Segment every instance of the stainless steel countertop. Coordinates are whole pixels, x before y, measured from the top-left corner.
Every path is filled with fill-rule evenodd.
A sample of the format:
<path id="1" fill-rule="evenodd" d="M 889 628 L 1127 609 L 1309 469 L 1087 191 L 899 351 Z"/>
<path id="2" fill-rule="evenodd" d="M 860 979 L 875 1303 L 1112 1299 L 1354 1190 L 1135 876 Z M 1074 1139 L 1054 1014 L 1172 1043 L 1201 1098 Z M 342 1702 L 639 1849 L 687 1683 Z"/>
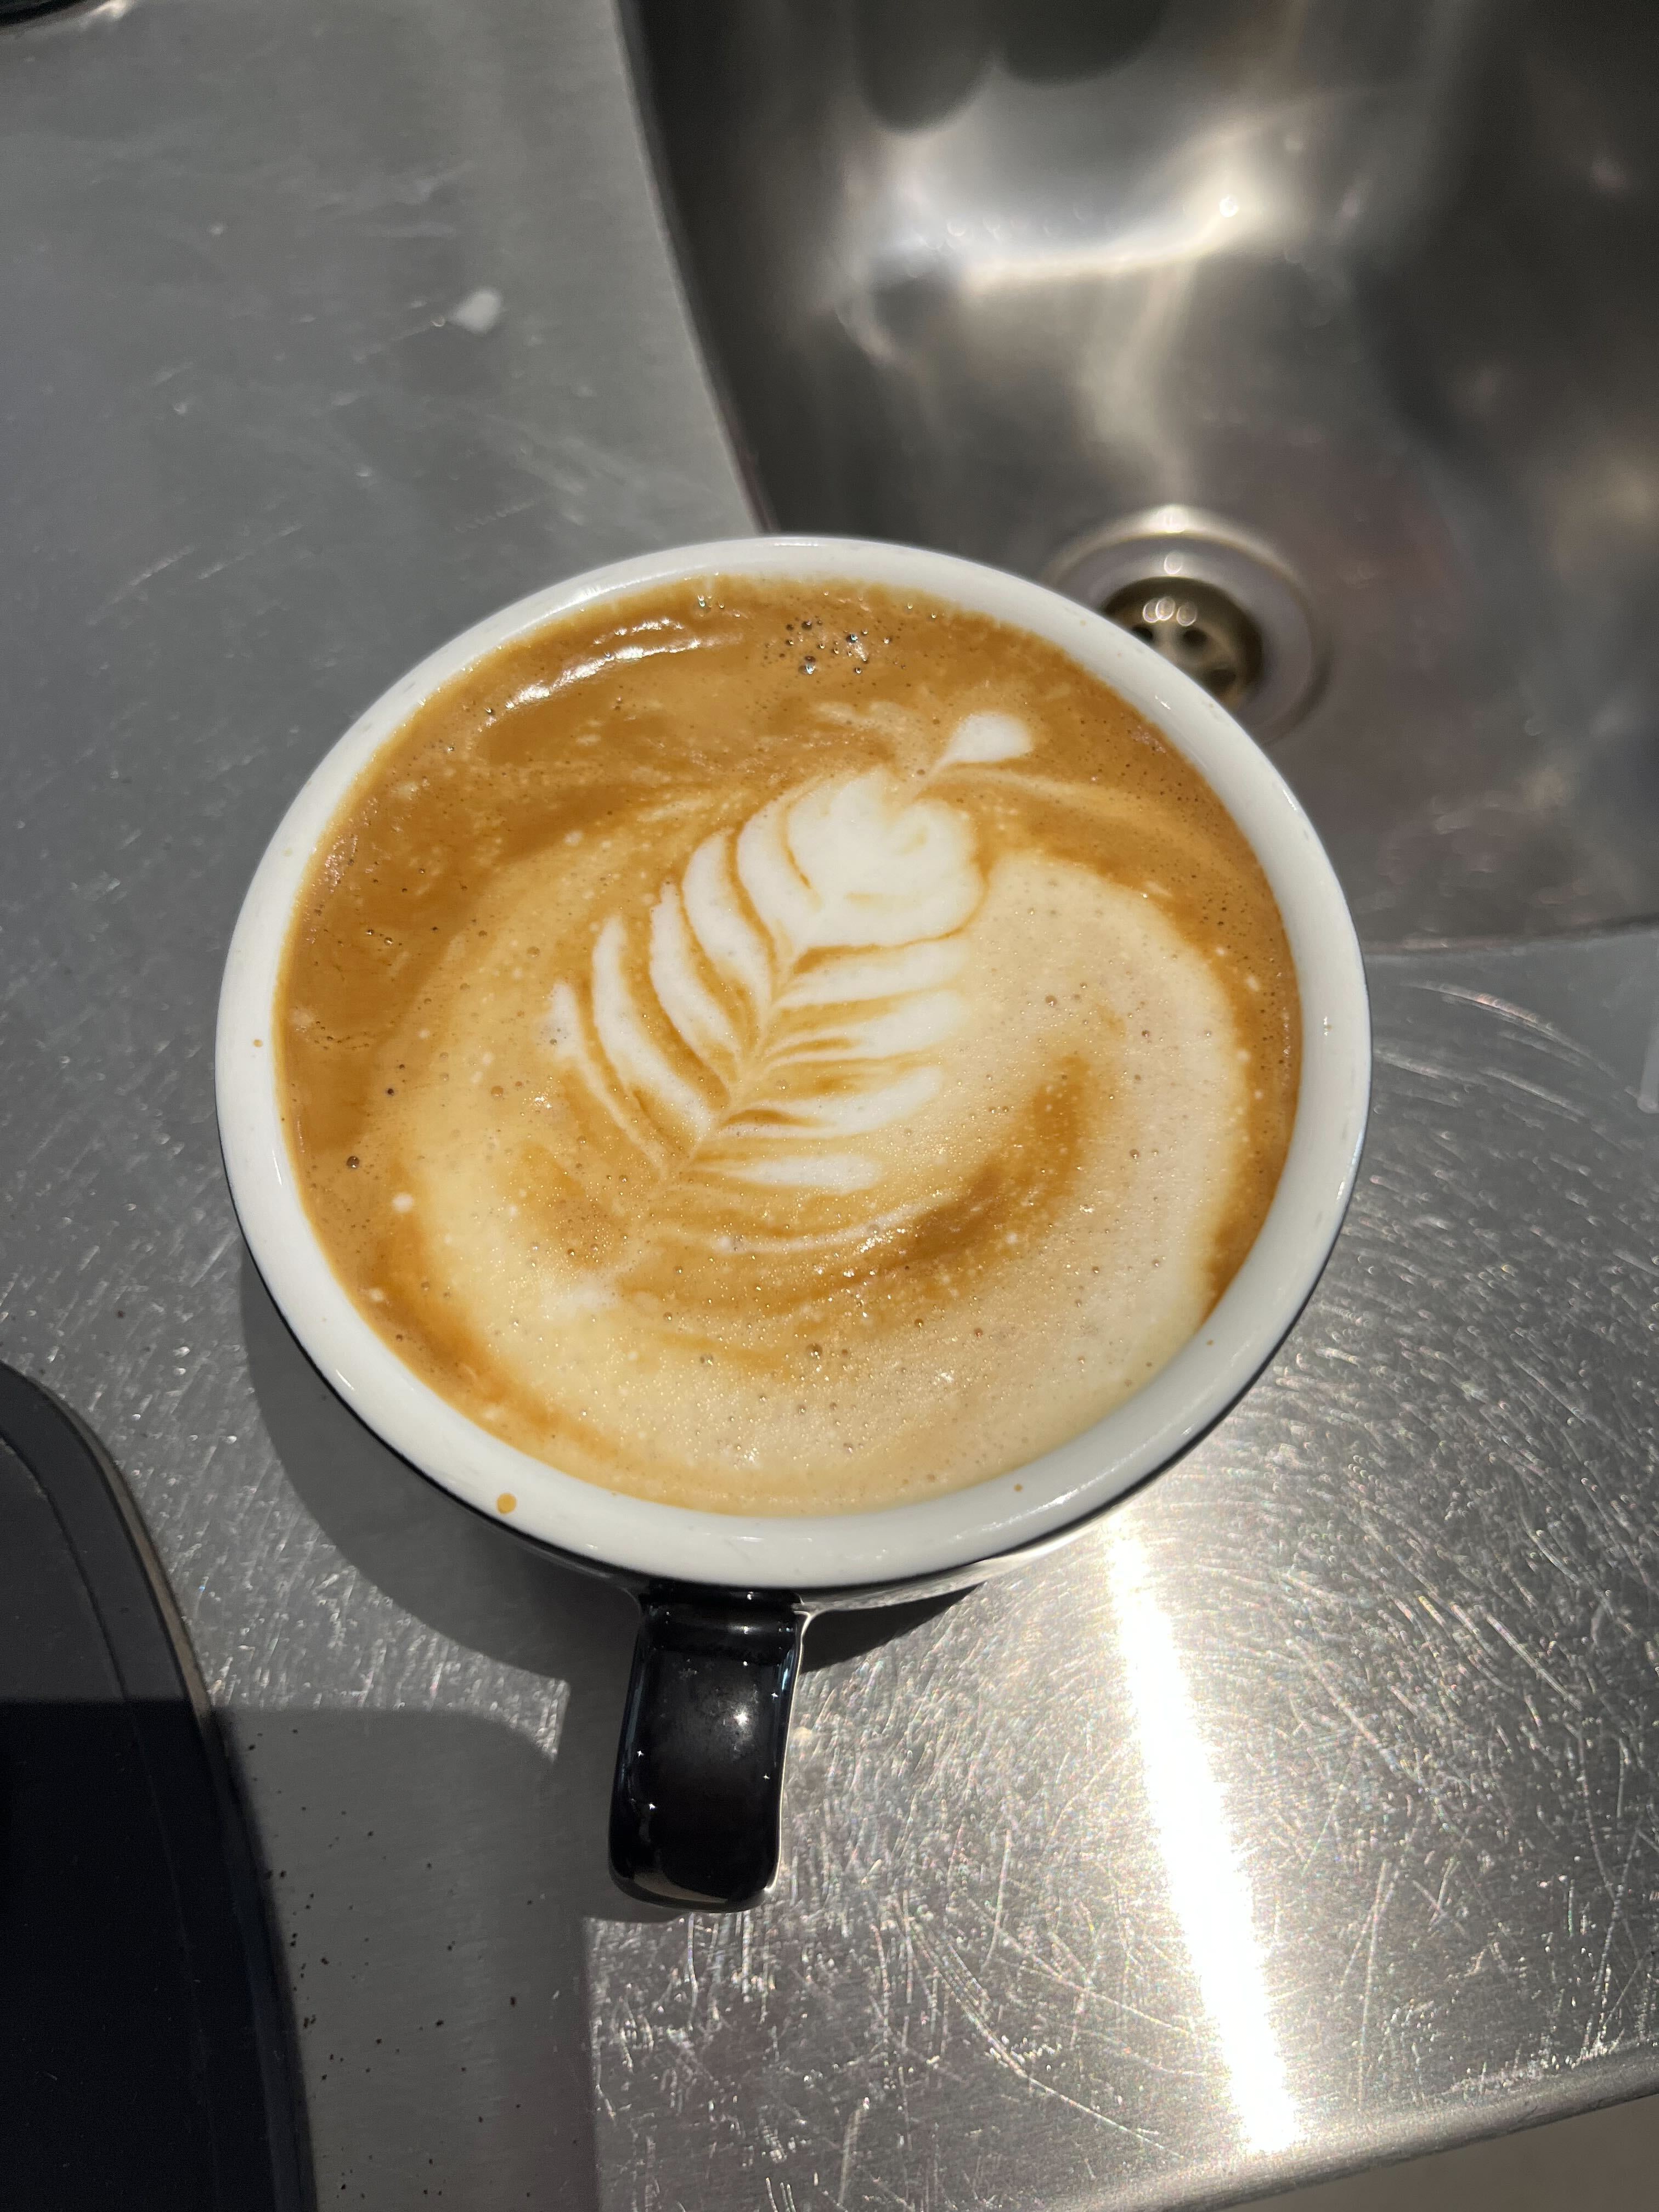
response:
<path id="1" fill-rule="evenodd" d="M 1380 1091 L 1359 1197 L 1328 1279 L 1271 1376 L 1200 1449 L 1064 1553 L 956 1601 L 822 1623 L 800 1698 L 780 1891 L 739 1922 L 651 1914 L 614 1893 L 604 1872 L 604 1801 L 632 1632 L 629 1601 L 544 1559 L 422 1484 L 357 1427 L 295 1351 L 243 1256 L 217 1164 L 210 1071 L 214 993 L 240 891 L 288 795 L 355 710 L 429 646 L 521 590 L 630 550 L 744 527 L 745 505 L 687 330 L 641 157 L 613 22 L 598 0 L 136 0 L 0 34 L 0 442 L 4 468 L 0 1353 L 52 1382 L 97 1425 L 137 1487 L 256 1804 L 297 2001 L 322 2203 L 781 2211 L 1192 2204 L 1659 2085 L 1652 1905 L 1659 1886 L 1659 1470 L 1654 1452 L 1659 940 L 1653 933 L 1375 962 Z"/>

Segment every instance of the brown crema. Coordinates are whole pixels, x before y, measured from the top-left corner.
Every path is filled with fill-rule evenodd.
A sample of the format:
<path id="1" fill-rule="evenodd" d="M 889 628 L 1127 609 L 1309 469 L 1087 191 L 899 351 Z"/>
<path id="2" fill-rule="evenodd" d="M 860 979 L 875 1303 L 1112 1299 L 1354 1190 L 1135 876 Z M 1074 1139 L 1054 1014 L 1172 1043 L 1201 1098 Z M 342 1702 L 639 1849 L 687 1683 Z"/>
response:
<path id="1" fill-rule="evenodd" d="M 1200 1326 L 1258 1234 L 1289 1147 L 1299 1073 L 1299 1007 L 1283 923 L 1255 854 L 1203 778 L 1113 692 L 1054 645 L 942 601 L 854 585 L 713 577 L 569 615 L 480 661 L 419 708 L 356 784 L 314 859 L 290 929 L 278 998 L 280 1083 L 288 1136 L 312 1224 L 360 1311 L 415 1372 L 484 1428 L 568 1474 L 659 1501 L 728 1513 L 837 1513 L 918 1499 L 1016 1468 L 1087 1427 L 1150 1379 Z"/>

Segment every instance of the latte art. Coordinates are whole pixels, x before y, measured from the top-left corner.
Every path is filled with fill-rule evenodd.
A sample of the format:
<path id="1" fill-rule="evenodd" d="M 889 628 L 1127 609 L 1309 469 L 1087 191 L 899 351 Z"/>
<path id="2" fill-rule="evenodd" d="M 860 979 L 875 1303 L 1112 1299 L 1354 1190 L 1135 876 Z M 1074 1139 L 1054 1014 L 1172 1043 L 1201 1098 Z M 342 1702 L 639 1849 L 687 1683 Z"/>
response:
<path id="1" fill-rule="evenodd" d="M 733 1249 L 745 1226 L 733 1185 L 851 1195 L 880 1183 L 881 1159 L 845 1142 L 905 1120 L 936 1097 L 945 1078 L 937 1053 L 967 1018 L 966 1000 L 947 987 L 966 957 L 960 933 L 984 897 L 970 821 L 939 800 L 908 799 L 890 771 L 878 769 L 824 781 L 770 801 L 736 834 L 717 831 L 696 848 L 679 884 L 665 884 L 652 909 L 644 990 L 629 983 L 625 926 L 613 915 L 599 929 L 586 1003 L 564 982 L 554 993 L 551 1032 L 556 1049 L 662 1179 L 713 1185 L 722 1193 L 722 1242 Z M 651 1034 L 665 1024 L 696 1064 L 688 1079 Z"/>
<path id="2" fill-rule="evenodd" d="M 652 909 L 643 992 L 629 979 L 626 927 L 614 915 L 600 927 L 584 998 L 562 981 L 554 991 L 550 1030 L 556 1050 L 660 1176 L 840 1193 L 862 1192 L 880 1180 L 879 1161 L 836 1141 L 886 1127 L 928 1103 L 944 1081 L 939 1060 L 926 1057 L 961 1026 L 966 1003 L 945 988 L 964 956 L 954 937 L 983 898 L 970 823 L 938 801 L 907 801 L 890 772 L 874 769 L 774 799 L 732 835 L 717 831 L 696 848 L 681 883 L 665 885 Z M 696 1064 L 688 1078 L 652 1034 L 665 1023 Z"/>
<path id="3" fill-rule="evenodd" d="M 285 987 L 290 1128 L 314 1219 L 362 1309 L 410 1363 L 489 1428 L 575 1474 L 648 1496 L 725 1510 L 806 1512 L 864 1508 L 984 1478 L 1073 1435 L 1147 1380 L 1199 1327 L 1259 1224 L 1288 1139 L 1297 1054 L 1293 986 L 1279 917 L 1249 850 L 1195 773 L 1059 651 L 978 618 L 860 595 L 741 584 L 560 625 L 484 665 L 420 715 L 347 805 L 295 928 Z"/>

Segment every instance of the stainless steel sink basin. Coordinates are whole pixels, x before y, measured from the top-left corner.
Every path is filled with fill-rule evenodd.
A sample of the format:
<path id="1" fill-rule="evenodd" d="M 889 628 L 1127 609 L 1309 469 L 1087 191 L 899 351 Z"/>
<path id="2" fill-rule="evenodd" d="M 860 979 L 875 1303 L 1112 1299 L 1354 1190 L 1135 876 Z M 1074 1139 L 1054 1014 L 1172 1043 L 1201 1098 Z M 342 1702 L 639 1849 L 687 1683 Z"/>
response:
<path id="1" fill-rule="evenodd" d="M 1220 647 L 1181 590 L 1191 580 L 1229 594 L 1259 643 L 1260 673 L 1243 707 L 1311 808 L 1373 945 L 1535 935 L 1659 910 L 1659 10 L 1616 0 L 635 0 L 635 49 L 696 306 L 763 498 L 781 526 L 913 538 L 1150 608 L 1170 580 L 1158 641 L 1212 668 Z"/>

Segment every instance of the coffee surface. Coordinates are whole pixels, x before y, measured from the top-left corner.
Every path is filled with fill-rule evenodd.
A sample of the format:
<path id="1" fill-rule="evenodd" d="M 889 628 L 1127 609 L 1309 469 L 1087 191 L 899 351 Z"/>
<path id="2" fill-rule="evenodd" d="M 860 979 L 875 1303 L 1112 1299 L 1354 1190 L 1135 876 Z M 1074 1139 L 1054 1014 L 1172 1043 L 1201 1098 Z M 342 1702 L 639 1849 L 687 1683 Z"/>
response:
<path id="1" fill-rule="evenodd" d="M 935 600 L 865 587 L 714 578 L 562 618 L 454 678 L 380 753 L 331 825 L 295 911 L 279 994 L 279 1071 L 289 1138 L 308 1213 L 358 1308 L 417 1374 L 492 1432 L 577 1477 L 667 1503 L 730 1512 L 834 1513 L 921 1498 L 1013 1468 L 1081 1431 L 1143 1384 L 1197 1330 L 1255 1238 L 1281 1170 L 1295 1112 L 1300 1018 L 1284 927 L 1255 855 L 1203 778 L 1108 688 L 1051 644 Z"/>

